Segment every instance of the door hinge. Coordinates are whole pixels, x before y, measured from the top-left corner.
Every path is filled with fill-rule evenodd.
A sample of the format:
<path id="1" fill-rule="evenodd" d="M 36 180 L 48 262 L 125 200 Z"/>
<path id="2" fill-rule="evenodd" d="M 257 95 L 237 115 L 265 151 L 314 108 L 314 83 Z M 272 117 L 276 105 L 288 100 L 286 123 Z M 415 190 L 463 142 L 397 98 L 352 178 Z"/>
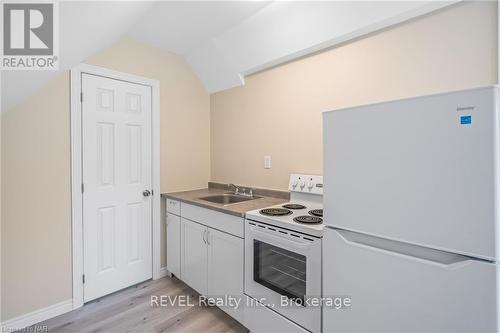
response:
<path id="1" fill-rule="evenodd" d="M 81 192 L 84 193 L 84 185 L 82 182 L 81 187 Z"/>
<path id="2" fill-rule="evenodd" d="M 81 92 L 80 95 L 80 101 L 83 102 L 83 92 Z"/>
<path id="3" fill-rule="evenodd" d="M 85 274 L 82 275 L 82 281 L 84 285 L 85 283 Z"/>

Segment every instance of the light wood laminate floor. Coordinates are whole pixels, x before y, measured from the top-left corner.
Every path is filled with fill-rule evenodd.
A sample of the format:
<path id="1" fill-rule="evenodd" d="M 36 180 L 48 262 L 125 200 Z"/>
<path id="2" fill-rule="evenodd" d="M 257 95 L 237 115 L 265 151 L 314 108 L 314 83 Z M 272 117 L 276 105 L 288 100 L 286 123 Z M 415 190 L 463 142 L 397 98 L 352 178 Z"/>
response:
<path id="1" fill-rule="evenodd" d="M 172 299 L 176 295 L 188 295 L 193 299 L 197 300 L 198 294 L 192 289 L 178 279 L 166 277 L 155 281 L 148 281 L 104 297 L 86 304 L 81 308 L 37 324 L 38 328 L 46 324 L 50 333 L 71 332 L 88 332 L 97 333 L 114 332 L 118 333 L 135 332 L 186 332 L 241 333 L 249 331 L 217 307 L 198 306 L 197 301 L 194 306 L 175 306 L 161 307 L 151 306 L 151 295 L 170 295 Z"/>

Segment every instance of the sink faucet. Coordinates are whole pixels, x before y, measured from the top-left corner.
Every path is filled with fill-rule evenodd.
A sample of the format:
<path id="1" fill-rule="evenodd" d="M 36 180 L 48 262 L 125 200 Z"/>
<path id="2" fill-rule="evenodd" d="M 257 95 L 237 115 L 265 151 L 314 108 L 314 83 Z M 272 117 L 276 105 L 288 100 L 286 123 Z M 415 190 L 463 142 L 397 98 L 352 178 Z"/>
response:
<path id="1" fill-rule="evenodd" d="M 240 187 L 232 183 L 230 183 L 229 185 L 228 183 L 229 190 L 232 187 L 234 187 L 235 191 L 235 194 L 240 194 L 240 190 L 244 192 L 245 191 L 243 187 Z"/>
<path id="2" fill-rule="evenodd" d="M 250 188 L 248 193 L 246 193 L 246 189 L 244 187 L 238 186 L 232 183 L 231 183 L 227 185 L 229 188 L 233 187 L 235 188 L 235 192 L 233 192 L 237 195 L 240 195 L 253 197 L 253 189 Z"/>

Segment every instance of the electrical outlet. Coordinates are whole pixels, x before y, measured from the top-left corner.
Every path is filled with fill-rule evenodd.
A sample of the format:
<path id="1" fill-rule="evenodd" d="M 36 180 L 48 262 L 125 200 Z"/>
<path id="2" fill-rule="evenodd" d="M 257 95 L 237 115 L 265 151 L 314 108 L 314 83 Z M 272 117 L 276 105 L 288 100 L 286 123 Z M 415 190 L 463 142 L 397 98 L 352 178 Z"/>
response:
<path id="1" fill-rule="evenodd" d="M 271 156 L 264 156 L 264 168 L 267 169 L 271 169 Z"/>

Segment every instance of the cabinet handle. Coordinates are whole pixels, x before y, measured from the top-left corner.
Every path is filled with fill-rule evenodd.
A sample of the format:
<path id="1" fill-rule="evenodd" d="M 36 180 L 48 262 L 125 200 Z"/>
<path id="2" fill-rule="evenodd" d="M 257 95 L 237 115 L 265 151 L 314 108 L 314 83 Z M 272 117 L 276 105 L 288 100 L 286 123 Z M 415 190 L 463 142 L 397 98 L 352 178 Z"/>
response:
<path id="1" fill-rule="evenodd" d="M 207 230 L 207 244 L 210 245 L 210 243 L 209 239 L 210 233 L 208 229 Z"/>
<path id="2" fill-rule="evenodd" d="M 207 229 L 205 229 L 203 235 L 203 240 L 206 245 L 207 243 L 206 238 L 205 238 L 207 231 Z"/>

